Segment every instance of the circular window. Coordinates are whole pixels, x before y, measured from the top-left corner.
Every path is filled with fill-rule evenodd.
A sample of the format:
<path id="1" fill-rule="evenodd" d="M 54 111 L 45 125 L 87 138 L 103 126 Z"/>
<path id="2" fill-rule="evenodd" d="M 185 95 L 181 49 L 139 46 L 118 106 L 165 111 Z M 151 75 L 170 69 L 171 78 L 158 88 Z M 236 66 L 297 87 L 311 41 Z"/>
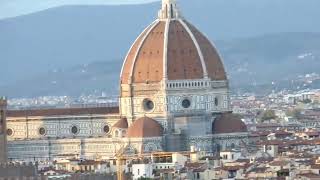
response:
<path id="1" fill-rule="evenodd" d="M 185 108 L 189 108 L 191 105 L 191 103 L 189 99 L 184 99 L 182 102 L 182 107 Z"/>
<path id="2" fill-rule="evenodd" d="M 39 128 L 39 134 L 43 136 L 46 134 L 46 129 L 44 127 L 40 127 L 42 128 Z"/>
<path id="3" fill-rule="evenodd" d="M 11 129 L 7 129 L 7 132 L 6 132 L 8 136 L 12 136 L 13 134 L 13 130 Z"/>
<path id="4" fill-rule="evenodd" d="M 154 105 L 153 101 L 152 101 L 149 99 L 145 99 L 143 102 L 144 110 L 146 111 L 150 111 L 154 109 Z"/>
<path id="5" fill-rule="evenodd" d="M 219 101 L 217 97 L 214 99 L 215 106 L 218 106 L 219 105 Z"/>
<path id="6" fill-rule="evenodd" d="M 72 126 L 71 130 L 72 134 L 78 134 L 79 132 L 79 130 L 77 126 Z"/>
<path id="7" fill-rule="evenodd" d="M 106 124 L 103 128 L 103 130 L 107 135 L 110 131 L 110 127 L 107 125 Z"/>

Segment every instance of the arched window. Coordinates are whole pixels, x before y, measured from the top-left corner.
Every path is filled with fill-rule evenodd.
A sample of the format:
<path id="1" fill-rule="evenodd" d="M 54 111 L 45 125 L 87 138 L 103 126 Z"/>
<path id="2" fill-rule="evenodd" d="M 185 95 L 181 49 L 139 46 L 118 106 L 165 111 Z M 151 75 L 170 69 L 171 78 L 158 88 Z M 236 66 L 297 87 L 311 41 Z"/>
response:
<path id="1" fill-rule="evenodd" d="M 126 130 L 123 130 L 122 133 L 122 137 L 126 136 Z"/>
<path id="2" fill-rule="evenodd" d="M 215 106 L 218 106 L 219 105 L 219 101 L 217 97 L 216 96 L 214 100 Z"/>
<path id="3" fill-rule="evenodd" d="M 119 135 L 119 131 L 117 130 L 115 130 L 115 137 L 118 137 Z"/>

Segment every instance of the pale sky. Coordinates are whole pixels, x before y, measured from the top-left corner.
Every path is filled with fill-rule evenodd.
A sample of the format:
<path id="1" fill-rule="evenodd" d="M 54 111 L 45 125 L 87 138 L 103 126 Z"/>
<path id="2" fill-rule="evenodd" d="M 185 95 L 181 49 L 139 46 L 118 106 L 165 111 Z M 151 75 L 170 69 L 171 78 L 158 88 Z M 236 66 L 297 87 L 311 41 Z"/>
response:
<path id="1" fill-rule="evenodd" d="M 0 19 L 6 19 L 4 18 L 14 17 L 31 13 L 43 10 L 50 8 L 66 5 L 102 5 L 123 4 L 128 4 L 147 3 L 157 1 L 159 0 L 0 0 Z"/>

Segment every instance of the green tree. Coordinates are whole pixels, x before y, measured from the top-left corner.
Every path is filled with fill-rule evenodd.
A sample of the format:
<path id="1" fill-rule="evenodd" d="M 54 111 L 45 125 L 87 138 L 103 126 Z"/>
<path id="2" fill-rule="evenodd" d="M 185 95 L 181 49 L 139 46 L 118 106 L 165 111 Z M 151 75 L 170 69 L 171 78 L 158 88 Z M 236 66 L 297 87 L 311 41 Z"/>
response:
<path id="1" fill-rule="evenodd" d="M 312 101 L 309 99 L 303 99 L 305 100 L 301 101 L 302 103 L 306 104 L 310 104 Z"/>
<path id="2" fill-rule="evenodd" d="M 276 119 L 278 117 L 275 115 L 275 111 L 273 110 L 266 110 L 265 112 L 264 110 L 262 117 L 261 116 L 262 121 L 267 121 L 272 119 Z"/>
<path id="3" fill-rule="evenodd" d="M 301 109 L 295 109 L 291 110 L 288 110 L 286 113 L 287 116 L 290 116 L 296 119 L 300 119 L 299 118 L 301 114 Z"/>

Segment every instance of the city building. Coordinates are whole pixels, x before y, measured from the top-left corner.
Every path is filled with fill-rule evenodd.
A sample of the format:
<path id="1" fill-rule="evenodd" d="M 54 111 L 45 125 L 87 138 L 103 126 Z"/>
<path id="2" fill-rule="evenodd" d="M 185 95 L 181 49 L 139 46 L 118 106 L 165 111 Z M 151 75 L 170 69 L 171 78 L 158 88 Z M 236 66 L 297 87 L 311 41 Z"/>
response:
<path id="1" fill-rule="evenodd" d="M 179 10 L 175 0 L 163 0 L 157 19 L 152 23 L 140 34 L 131 47 L 124 61 L 120 76 L 120 92 L 119 107 L 53 109 L 41 110 L 17 110 L 8 112 L 8 126 L 7 130 L 9 158 L 13 160 L 49 160 L 75 157 L 90 159 L 98 158 L 105 159 L 115 155 L 119 151 L 126 153 L 148 153 L 156 151 L 188 151 L 192 145 L 198 151 L 214 152 L 237 147 L 248 142 L 248 134 L 246 125 L 236 116 L 231 112 L 229 93 L 229 84 L 222 60 L 217 50 L 208 38 L 182 16 Z"/>
<path id="2" fill-rule="evenodd" d="M 2 162 L 6 162 L 7 160 L 7 148 L 6 131 L 6 112 L 7 102 L 5 98 L 4 97 L 0 97 L 0 163 Z"/>

